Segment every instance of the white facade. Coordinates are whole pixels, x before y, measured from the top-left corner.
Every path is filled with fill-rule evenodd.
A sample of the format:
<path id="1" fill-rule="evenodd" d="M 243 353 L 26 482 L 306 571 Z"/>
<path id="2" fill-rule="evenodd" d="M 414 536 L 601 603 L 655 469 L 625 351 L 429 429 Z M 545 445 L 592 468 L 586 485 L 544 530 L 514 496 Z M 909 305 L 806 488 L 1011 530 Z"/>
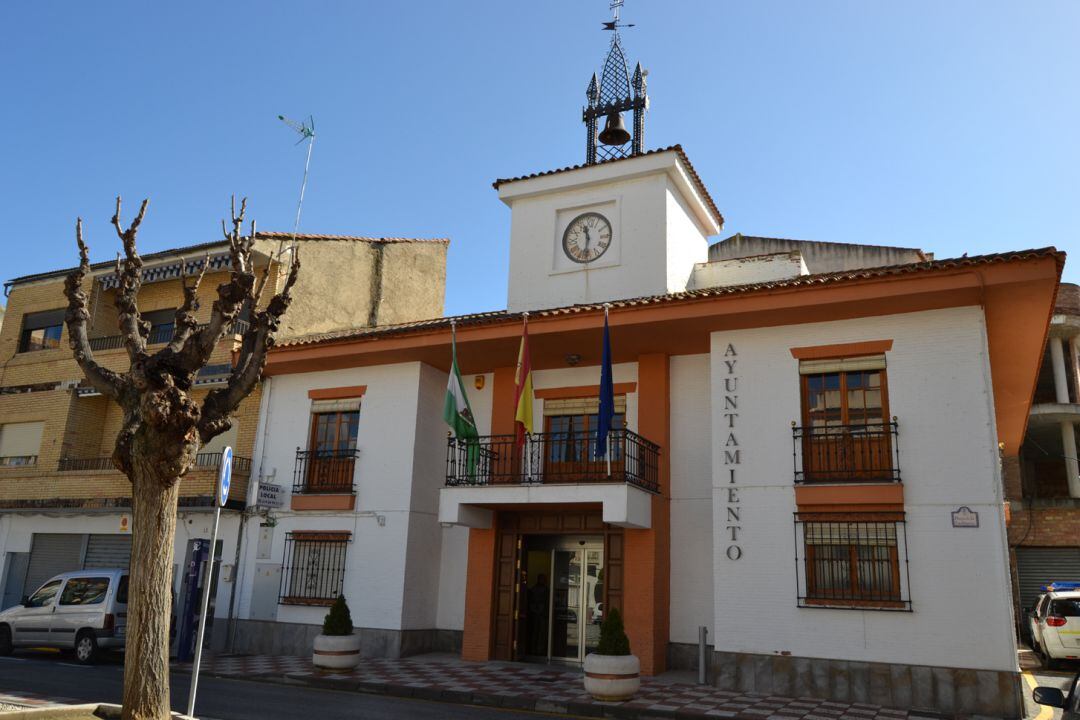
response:
<path id="1" fill-rule="evenodd" d="M 717 650 L 1006 671 L 1016 670 L 1002 492 L 984 321 L 980 308 L 968 307 L 865 319 L 713 333 L 711 354 L 712 420 L 713 571 L 715 607 L 713 636 Z M 791 423 L 801 417 L 798 363 L 790 348 L 892 339 L 892 349 L 886 353 L 890 411 L 899 421 L 899 457 L 907 525 L 908 563 L 902 582 L 911 601 L 911 612 L 797 607 Z M 732 539 L 725 533 L 730 464 L 725 462 L 728 434 L 723 383 L 731 375 L 724 360 L 734 360 L 738 387 L 736 436 L 741 453 L 736 485 L 741 509 L 737 536 L 742 558 L 732 561 L 725 553 Z M 963 505 L 979 514 L 978 528 L 952 528 L 951 513 Z"/>

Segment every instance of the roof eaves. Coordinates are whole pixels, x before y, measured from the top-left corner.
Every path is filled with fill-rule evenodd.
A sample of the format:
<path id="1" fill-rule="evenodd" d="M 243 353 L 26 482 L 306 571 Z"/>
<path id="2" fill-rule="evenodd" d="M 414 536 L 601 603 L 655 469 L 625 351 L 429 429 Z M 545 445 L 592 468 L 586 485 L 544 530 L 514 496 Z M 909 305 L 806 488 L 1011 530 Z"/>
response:
<path id="1" fill-rule="evenodd" d="M 725 286 L 619 300 L 609 302 L 573 305 L 529 312 L 532 319 L 602 311 L 606 303 L 612 309 L 703 300 L 735 295 L 776 290 L 798 290 L 806 287 L 878 279 L 884 277 L 999 263 L 1053 257 L 1057 260 L 1059 275 L 1066 255 L 1052 247 L 1043 248 L 878 267 L 801 276 L 781 280 L 732 286 Z M 282 348 L 385 336 L 445 328 L 453 324 L 464 327 L 520 320 L 523 313 L 503 310 L 439 318 L 395 325 L 355 329 L 298 337 L 278 343 L 275 347 Z"/>
<path id="2" fill-rule="evenodd" d="M 670 152 L 675 152 L 684 166 L 691 180 L 701 194 L 704 201 L 717 224 L 722 228 L 724 223 L 724 219 L 707 188 L 680 144 L 676 144 L 666 147 L 646 151 L 640 154 L 606 160 L 591 164 L 580 164 L 508 178 L 498 178 L 491 185 L 497 190 L 502 185 L 537 178 L 544 177 L 587 168 L 599 167 L 647 156 Z"/>

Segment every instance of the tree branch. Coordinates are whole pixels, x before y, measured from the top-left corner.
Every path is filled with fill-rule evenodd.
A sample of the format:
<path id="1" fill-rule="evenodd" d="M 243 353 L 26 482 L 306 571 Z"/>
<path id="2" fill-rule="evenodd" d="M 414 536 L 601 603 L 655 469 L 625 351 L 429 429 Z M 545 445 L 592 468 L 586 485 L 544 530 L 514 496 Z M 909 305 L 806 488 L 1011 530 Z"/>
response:
<path id="1" fill-rule="evenodd" d="M 181 281 L 184 300 L 180 307 L 176 311 L 174 321 L 174 334 L 167 347 L 171 352 L 176 353 L 180 352 L 190 335 L 198 329 L 198 323 L 195 314 L 200 307 L 197 296 L 199 288 L 210 264 L 210 256 L 208 252 L 203 260 L 202 265 L 193 283 L 189 285 L 187 281 L 186 268 L 186 261 L 181 258 Z"/>
<path id="2" fill-rule="evenodd" d="M 87 295 L 81 286 L 90 269 L 88 249 L 83 240 L 81 218 L 76 223 L 76 237 L 81 264 L 66 277 L 64 291 L 69 303 L 64 317 L 69 336 L 69 343 L 76 360 L 86 377 L 97 391 L 114 399 L 119 399 L 125 388 L 123 376 L 100 366 L 94 359 L 88 336 L 89 313 L 87 309 Z"/>
<path id="3" fill-rule="evenodd" d="M 266 361 L 266 353 L 274 345 L 274 334 L 277 330 L 281 319 L 291 302 L 291 290 L 296 281 L 300 266 L 299 253 L 295 251 L 283 289 L 271 299 L 266 308 L 253 314 L 252 323 L 243 336 L 241 356 L 228 381 L 226 387 L 213 390 L 208 394 L 203 403 L 199 425 L 200 441 L 204 443 L 228 429 L 231 424 L 229 417 L 237 408 L 241 401 L 250 394 L 261 377 Z"/>
<path id="4" fill-rule="evenodd" d="M 119 281 L 115 301 L 115 305 L 118 311 L 118 325 L 129 357 L 132 361 L 145 356 L 146 342 L 150 328 L 149 323 L 142 321 L 137 304 L 137 298 L 141 285 L 141 276 L 142 262 L 137 252 L 136 241 L 137 232 L 145 215 L 149 200 L 144 200 L 135 219 L 127 229 L 123 228 L 120 221 L 121 199 L 118 195 L 116 202 L 116 210 L 111 221 L 122 242 L 125 257 L 122 263 L 118 257 L 117 266 Z"/>
<path id="5" fill-rule="evenodd" d="M 231 260 L 231 271 L 229 280 L 220 284 L 217 289 L 218 297 L 213 303 L 211 317 L 208 324 L 190 335 L 178 354 L 185 369 L 196 371 L 207 363 L 216 346 L 240 313 L 245 303 L 253 298 L 253 290 L 256 278 L 251 269 L 250 257 L 254 239 L 255 226 L 252 222 L 252 237 L 246 238 L 241 234 L 246 210 L 246 198 L 242 199 L 239 214 L 235 211 L 235 196 L 232 202 L 230 231 L 223 220 L 223 232 L 229 244 Z"/>

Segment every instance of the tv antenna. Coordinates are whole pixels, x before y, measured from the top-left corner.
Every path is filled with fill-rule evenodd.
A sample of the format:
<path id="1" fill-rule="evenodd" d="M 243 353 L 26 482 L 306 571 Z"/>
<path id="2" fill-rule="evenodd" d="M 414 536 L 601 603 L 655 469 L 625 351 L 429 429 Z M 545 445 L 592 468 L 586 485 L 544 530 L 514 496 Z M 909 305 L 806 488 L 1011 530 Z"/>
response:
<path id="1" fill-rule="evenodd" d="M 302 182 L 300 190 L 297 210 L 292 237 L 292 251 L 295 252 L 296 242 L 301 216 L 302 207 L 308 176 L 315 134 L 313 117 L 309 115 L 306 122 L 297 122 L 279 114 L 278 119 L 300 135 L 297 145 L 307 140 L 308 146 Z M 283 252 L 282 245 L 279 241 L 278 257 L 280 263 Z"/>

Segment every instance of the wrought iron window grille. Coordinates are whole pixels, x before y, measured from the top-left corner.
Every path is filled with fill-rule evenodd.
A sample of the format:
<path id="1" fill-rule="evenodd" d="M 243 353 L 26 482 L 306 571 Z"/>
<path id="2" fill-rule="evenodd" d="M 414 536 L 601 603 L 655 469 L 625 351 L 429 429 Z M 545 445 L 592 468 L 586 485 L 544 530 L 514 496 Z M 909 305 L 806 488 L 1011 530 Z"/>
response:
<path id="1" fill-rule="evenodd" d="M 795 564 L 798 607 L 861 610 L 911 611 L 909 559 L 904 512 L 840 513 L 798 512 L 794 512 Z"/>
<path id="2" fill-rule="evenodd" d="M 278 602 L 287 605 L 330 605 L 343 591 L 346 563 L 347 548 L 352 539 L 349 532 L 307 532 L 295 531 L 286 533 Z"/>

